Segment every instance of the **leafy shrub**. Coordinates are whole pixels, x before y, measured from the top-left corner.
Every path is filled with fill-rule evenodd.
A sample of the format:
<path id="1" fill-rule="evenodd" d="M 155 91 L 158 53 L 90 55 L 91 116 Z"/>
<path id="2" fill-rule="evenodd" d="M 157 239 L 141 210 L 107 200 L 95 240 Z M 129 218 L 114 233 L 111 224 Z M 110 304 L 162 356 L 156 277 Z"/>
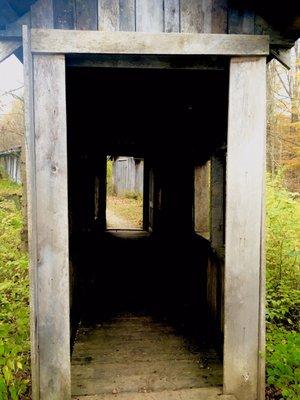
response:
<path id="1" fill-rule="evenodd" d="M 299 265 L 300 233 L 299 221 L 300 219 L 300 204 L 295 194 L 289 192 L 283 187 L 282 172 L 274 178 L 267 177 L 267 244 L 266 251 L 267 273 L 267 323 L 279 326 L 283 326 L 287 329 L 299 329 L 299 323 L 300 291 L 299 289 L 300 273 Z"/>
<path id="2" fill-rule="evenodd" d="M 281 172 L 273 178 L 267 176 L 267 242 L 266 250 L 267 272 L 267 311 L 266 315 L 267 327 L 267 344 L 266 348 L 267 382 L 270 386 L 267 392 L 273 388 L 277 399 L 278 392 L 281 393 L 280 399 L 296 400 L 300 398 L 300 344 L 299 321 L 300 295 L 299 284 L 300 280 L 299 267 L 299 242 L 300 238 L 299 221 L 300 204 L 296 194 L 289 193 L 283 186 L 283 173 Z"/>
<path id="3" fill-rule="evenodd" d="M 22 249 L 21 244 L 22 215 L 18 201 L 16 201 L 21 195 L 21 187 L 6 180 L 0 180 L 0 298 L 0 399 L 3 400 L 12 399 L 12 400 L 28 398 L 29 384 L 29 302 L 28 275 L 28 265 L 27 256 Z"/>
<path id="4" fill-rule="evenodd" d="M 287 332 L 281 328 L 276 328 L 269 331 L 267 337 L 268 337 L 267 344 L 267 383 L 275 387 L 280 388 L 281 393 L 283 398 L 291 400 L 296 400 L 300 398 L 300 333 L 291 331 Z"/>

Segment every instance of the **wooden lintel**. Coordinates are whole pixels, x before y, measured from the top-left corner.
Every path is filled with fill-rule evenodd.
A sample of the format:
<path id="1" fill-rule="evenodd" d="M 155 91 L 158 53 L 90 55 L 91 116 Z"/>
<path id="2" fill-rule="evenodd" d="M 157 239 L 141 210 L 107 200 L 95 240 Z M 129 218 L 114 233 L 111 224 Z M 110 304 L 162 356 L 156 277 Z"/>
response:
<path id="1" fill-rule="evenodd" d="M 269 55 L 269 37 L 264 35 L 239 35 L 217 34 L 179 33 L 155 33 L 133 32 L 110 32 L 49 29 L 32 29 L 32 53 L 75 54 L 85 53 L 88 54 L 136 54 L 203 55 L 246 56 L 256 55 L 257 56 Z"/>

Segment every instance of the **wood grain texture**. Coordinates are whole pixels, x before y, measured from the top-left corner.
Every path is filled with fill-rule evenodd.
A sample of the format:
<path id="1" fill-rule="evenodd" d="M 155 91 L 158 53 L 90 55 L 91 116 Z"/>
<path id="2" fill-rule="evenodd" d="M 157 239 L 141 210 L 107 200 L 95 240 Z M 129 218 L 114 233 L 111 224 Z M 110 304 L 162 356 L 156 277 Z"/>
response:
<path id="1" fill-rule="evenodd" d="M 72 358 L 72 395 L 111 395 L 115 389 L 118 393 L 128 394 L 149 393 L 154 396 L 158 393 L 166 392 L 162 398 L 169 399 L 166 394 L 184 389 L 199 388 L 210 388 L 205 394 L 220 394 L 220 387 L 222 380 L 222 366 L 216 352 L 212 349 L 202 349 L 188 337 L 176 330 L 173 326 L 150 315 L 135 315 L 131 313 L 118 315 L 92 328 L 86 327 L 81 328 L 77 337 Z"/>
<path id="2" fill-rule="evenodd" d="M 75 0 L 53 0 L 53 5 L 54 23 L 54 27 L 58 29 L 70 29 L 70 30 L 75 28 Z"/>
<path id="3" fill-rule="evenodd" d="M 39 362 L 38 339 L 38 323 L 37 302 L 38 298 L 37 273 L 37 226 L 36 203 L 36 179 L 35 156 L 34 125 L 33 87 L 33 80 L 32 59 L 30 37 L 30 31 L 27 26 L 23 26 L 23 47 L 24 69 L 24 104 L 25 126 L 25 138 L 26 168 L 27 208 L 27 223 L 29 251 L 29 266 L 30 288 L 30 329 L 31 351 L 31 368 L 32 390 L 32 400 L 39 400 Z"/>
<path id="4" fill-rule="evenodd" d="M 238 35 L 216 34 L 168 33 L 116 32 L 78 31 L 33 29 L 31 33 L 32 37 L 32 51 L 36 53 L 106 53 L 116 54 L 167 54 L 206 55 L 267 55 L 269 52 L 269 42 L 267 36 L 257 35 Z"/>
<path id="5" fill-rule="evenodd" d="M 40 362 L 40 398 L 44 400 L 63 399 L 70 399 L 70 339 L 69 316 L 69 268 L 68 245 L 68 215 L 67 170 L 66 123 L 65 74 L 65 63 L 64 56 L 58 55 L 35 55 L 33 60 L 34 82 L 34 121 L 35 131 L 36 205 L 37 257 L 37 308 L 38 342 Z"/>
<path id="6" fill-rule="evenodd" d="M 102 31 L 119 31 L 119 0 L 98 0 L 98 4 L 99 30 Z"/>
<path id="7" fill-rule="evenodd" d="M 76 29 L 81 30 L 98 30 L 98 0 L 75 0 L 75 23 Z"/>
<path id="8" fill-rule="evenodd" d="M 135 0 L 120 0 L 119 4 L 120 10 L 120 15 L 119 30 L 122 31 L 134 31 L 136 30 L 136 26 L 135 15 L 136 11 Z"/>
<path id="9" fill-rule="evenodd" d="M 107 394 L 92 396 L 74 396 L 73 398 L 77 400 L 115 400 L 116 398 L 119 400 L 236 400 L 235 396 L 229 396 L 220 394 L 220 390 L 216 388 L 197 388 L 195 389 L 190 389 L 174 390 L 152 393 L 119 393 L 117 396 L 113 394 Z"/>
<path id="10" fill-rule="evenodd" d="M 167 32 L 180 32 L 180 0 L 164 0 L 164 31 Z"/>
<path id="11" fill-rule="evenodd" d="M 221 156 L 217 155 L 213 155 L 211 158 L 211 206 L 210 215 L 211 237 L 211 244 L 214 249 L 218 249 L 223 246 L 224 242 L 224 185 L 225 165 L 224 160 Z"/>
<path id="12" fill-rule="evenodd" d="M 164 17 L 163 4 L 163 0 L 136 0 L 136 31 L 141 32 L 164 32 Z"/>
<path id="13" fill-rule="evenodd" d="M 38 1 L 34 3 L 31 7 L 31 27 L 36 28 L 49 28 L 49 29 L 54 27 L 53 3 L 53 0 L 38 0 Z"/>
<path id="14" fill-rule="evenodd" d="M 212 20 L 211 33 L 227 33 L 227 28 L 228 6 L 228 0 L 212 0 Z"/>
<path id="15" fill-rule="evenodd" d="M 181 0 L 181 32 L 187 32 L 191 33 L 195 32 L 202 33 L 211 33 L 212 25 L 212 0 L 201 0 L 203 1 L 195 0 Z"/>
<path id="16" fill-rule="evenodd" d="M 226 221 L 225 280 L 225 324 L 224 347 L 224 387 L 225 393 L 231 393 L 241 400 L 256 400 L 258 391 L 258 364 L 260 317 L 261 234 L 262 216 L 262 191 L 264 175 L 266 101 L 266 61 L 264 57 L 256 58 L 231 58 L 230 75 L 227 159 Z"/>

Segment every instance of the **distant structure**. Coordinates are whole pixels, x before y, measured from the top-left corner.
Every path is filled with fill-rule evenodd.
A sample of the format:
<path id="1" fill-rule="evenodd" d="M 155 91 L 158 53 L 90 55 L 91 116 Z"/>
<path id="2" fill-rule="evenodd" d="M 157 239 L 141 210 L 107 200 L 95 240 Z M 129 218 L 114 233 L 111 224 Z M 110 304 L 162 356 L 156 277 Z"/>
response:
<path id="1" fill-rule="evenodd" d="M 143 179 L 144 163 L 143 159 L 139 158 L 132 157 L 118 156 L 113 159 L 113 188 L 115 193 L 119 195 L 128 193 L 143 194 Z"/>
<path id="2" fill-rule="evenodd" d="M 0 152 L 0 168 L 4 168 L 2 169 L 7 173 L 11 180 L 15 182 L 20 184 L 21 182 L 21 147 L 19 146 L 20 147 L 16 147 L 9 150 Z"/>

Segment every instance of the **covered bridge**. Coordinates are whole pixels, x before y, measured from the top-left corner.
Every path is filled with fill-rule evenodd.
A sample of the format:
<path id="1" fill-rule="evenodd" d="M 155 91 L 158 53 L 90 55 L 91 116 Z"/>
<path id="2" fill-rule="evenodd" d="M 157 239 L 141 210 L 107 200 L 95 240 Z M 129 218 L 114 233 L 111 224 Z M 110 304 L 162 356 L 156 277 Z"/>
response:
<path id="1" fill-rule="evenodd" d="M 205 400 L 212 399 L 262 400 L 264 396 L 264 200 L 266 92 L 266 61 L 275 56 L 288 67 L 288 51 L 299 35 L 300 21 L 297 2 L 204 0 L 0 0 L 0 60 L 15 52 L 24 61 L 25 73 L 28 210 L 30 241 L 32 375 L 34 400 L 105 399 Z M 113 232 L 106 229 L 106 159 L 109 154 L 124 154 L 144 159 L 144 214 L 142 231 Z"/>

